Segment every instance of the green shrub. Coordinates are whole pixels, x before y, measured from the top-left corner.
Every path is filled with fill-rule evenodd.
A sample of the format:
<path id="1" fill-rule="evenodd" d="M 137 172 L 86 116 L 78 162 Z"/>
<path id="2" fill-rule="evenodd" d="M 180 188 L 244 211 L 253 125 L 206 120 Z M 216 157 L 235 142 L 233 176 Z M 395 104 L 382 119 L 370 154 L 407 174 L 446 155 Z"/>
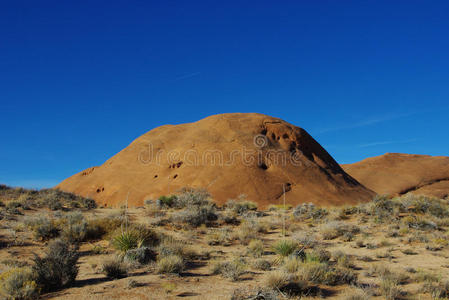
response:
<path id="1" fill-rule="evenodd" d="M 103 262 L 101 269 L 104 274 L 109 278 L 118 279 L 123 278 L 127 276 L 127 265 L 118 257 L 114 257 L 116 258 L 109 259 Z"/>
<path id="2" fill-rule="evenodd" d="M 0 295 L 3 295 L 2 299 L 15 300 L 31 300 L 39 298 L 39 290 L 35 281 L 32 271 L 28 268 L 21 267 L 23 268 L 13 268 L 6 271 L 0 274 Z"/>
<path id="3" fill-rule="evenodd" d="M 124 253 L 131 249 L 139 248 L 145 246 L 154 246 L 160 241 L 157 235 L 153 230 L 148 229 L 144 226 L 140 226 L 134 225 L 120 232 L 113 236 L 112 240 L 112 244 L 114 248 Z"/>
<path id="4" fill-rule="evenodd" d="M 171 207 L 175 206 L 177 198 L 177 196 L 176 195 L 166 196 L 162 195 L 164 196 L 160 196 L 156 202 L 156 204 L 160 207 Z"/>
<path id="5" fill-rule="evenodd" d="M 77 248 L 68 244 L 67 241 L 59 240 L 54 240 L 49 243 L 49 245 L 43 257 L 35 256 L 34 261 L 33 270 L 36 275 L 36 282 L 41 286 L 44 291 L 49 291 L 70 285 L 75 279 L 78 273 L 78 268 L 77 263 L 79 255 Z"/>
<path id="6" fill-rule="evenodd" d="M 251 201 L 247 201 L 245 195 L 240 195 L 238 200 L 235 200 L 231 199 L 226 202 L 225 207 L 230 210 L 234 213 L 238 215 L 242 215 L 249 211 L 252 211 L 257 210 L 257 203 Z"/>
<path id="7" fill-rule="evenodd" d="M 297 242 L 292 240 L 278 240 L 273 246 L 273 251 L 277 254 L 282 257 L 286 257 L 294 253 L 294 251 L 298 249 L 299 246 Z"/>
<path id="8" fill-rule="evenodd" d="M 168 255 L 170 256 L 165 256 L 158 259 L 156 268 L 158 273 L 174 273 L 178 274 L 180 273 L 184 270 L 185 266 L 183 259 L 183 258 L 177 255 Z"/>

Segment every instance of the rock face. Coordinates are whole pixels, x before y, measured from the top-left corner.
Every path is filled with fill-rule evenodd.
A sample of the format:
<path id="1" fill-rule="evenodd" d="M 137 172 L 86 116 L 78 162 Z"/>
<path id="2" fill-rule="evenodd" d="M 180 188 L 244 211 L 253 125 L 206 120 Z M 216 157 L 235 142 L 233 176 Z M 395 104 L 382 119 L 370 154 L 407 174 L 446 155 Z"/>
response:
<path id="1" fill-rule="evenodd" d="M 342 165 L 344 170 L 364 185 L 379 194 L 398 195 L 402 195 L 410 192 L 440 198 L 446 198 L 449 194 L 449 157 L 439 156 L 417 155 L 393 153 L 388 153 L 381 156 L 369 158 L 353 164 Z"/>
<path id="2" fill-rule="evenodd" d="M 138 138 L 127 147 L 98 167 L 93 167 L 76 174 L 60 183 L 56 188 L 93 198 L 102 204 L 116 207 L 124 204 L 127 198 L 130 206 L 141 206 L 145 199 L 155 199 L 160 196 L 172 193 L 185 186 L 206 188 L 212 195 L 214 200 L 220 204 L 241 194 L 246 194 L 248 200 L 257 202 L 260 207 L 281 203 L 284 186 L 286 191 L 286 202 L 293 205 L 305 202 L 311 202 L 322 205 L 334 205 L 351 204 L 370 200 L 374 193 L 363 186 L 345 172 L 329 154 L 303 129 L 276 118 L 254 113 L 234 113 L 211 116 L 196 122 L 178 125 L 165 125 L 152 130 Z"/>

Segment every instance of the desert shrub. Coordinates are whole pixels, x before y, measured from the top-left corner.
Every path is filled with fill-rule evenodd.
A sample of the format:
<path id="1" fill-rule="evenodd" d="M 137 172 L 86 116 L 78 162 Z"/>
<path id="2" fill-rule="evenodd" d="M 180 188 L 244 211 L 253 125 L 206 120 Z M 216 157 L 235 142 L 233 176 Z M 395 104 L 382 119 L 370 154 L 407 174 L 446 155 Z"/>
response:
<path id="1" fill-rule="evenodd" d="M 401 199 L 402 210 L 416 213 L 425 214 L 429 214 L 438 218 L 443 218 L 449 216 L 448 203 L 440 199 L 427 197 L 422 195 L 415 195 L 411 193 L 404 195 Z"/>
<path id="2" fill-rule="evenodd" d="M 251 211 L 257 210 L 257 204 L 253 202 L 249 201 L 246 200 L 246 196 L 243 194 L 239 196 L 238 200 L 235 200 L 231 199 L 226 202 L 225 207 L 233 212 L 238 215 L 244 215 L 246 212 Z"/>
<path id="3" fill-rule="evenodd" d="M 297 219 L 300 220 L 312 219 L 313 220 L 320 220 L 324 218 L 328 215 L 328 211 L 327 210 L 323 208 L 317 207 L 312 203 L 303 203 L 305 204 L 300 204 L 296 206 L 293 212 L 293 216 Z"/>
<path id="4" fill-rule="evenodd" d="M 87 220 L 87 225 L 86 229 L 85 240 L 91 240 L 100 239 L 106 235 L 113 232 L 122 225 L 122 219 L 117 217 L 107 217 L 103 218 L 99 218 L 91 219 Z"/>
<path id="5" fill-rule="evenodd" d="M 175 206 L 177 198 L 177 196 L 176 195 L 172 195 L 168 196 L 163 195 L 158 198 L 156 202 L 157 206 L 164 208 L 167 208 Z"/>
<path id="6" fill-rule="evenodd" d="M 293 276 L 284 271 L 281 271 L 278 270 L 267 273 L 263 281 L 263 285 L 271 289 L 275 290 L 279 290 L 289 282 Z"/>
<path id="7" fill-rule="evenodd" d="M 252 299 L 275 300 L 279 300 L 278 293 L 278 291 L 275 291 L 267 289 L 258 289 L 254 290 L 250 289 L 247 287 L 241 287 L 243 288 L 238 288 L 234 290 L 232 294 L 230 299 L 233 300 L 245 300 Z"/>
<path id="8" fill-rule="evenodd" d="M 179 222 L 187 224 L 194 227 L 197 227 L 203 224 L 208 225 L 217 220 L 218 218 L 215 206 L 211 204 L 204 204 L 206 205 L 188 207 L 178 212 L 173 215 L 173 220 Z"/>
<path id="9" fill-rule="evenodd" d="M 59 236 L 59 230 L 52 220 L 50 220 L 46 217 L 41 216 L 43 217 L 30 218 L 26 218 L 24 221 L 25 225 L 32 230 L 34 235 L 35 239 L 45 241 L 56 237 Z"/>
<path id="10" fill-rule="evenodd" d="M 287 257 L 284 261 L 283 266 L 282 268 L 288 273 L 295 273 L 298 271 L 302 264 L 301 260 L 296 257 L 290 256 L 291 257 Z"/>
<path id="11" fill-rule="evenodd" d="M 307 251 L 303 260 L 303 261 L 308 262 L 327 262 L 329 261 L 331 257 L 331 253 L 329 251 L 322 249 L 313 249 L 315 250 Z"/>
<path id="12" fill-rule="evenodd" d="M 164 256 L 159 259 L 158 259 L 156 267 L 158 273 L 173 273 L 178 274 L 182 272 L 184 270 L 185 266 L 183 258 L 178 255 L 167 255 L 169 256 Z"/>
<path id="13" fill-rule="evenodd" d="M 46 251 L 44 257 L 35 256 L 34 261 L 33 270 L 36 275 L 36 282 L 41 286 L 44 291 L 49 291 L 70 285 L 76 278 L 78 271 L 77 260 L 78 262 L 79 254 L 76 248 L 66 242 L 68 241 L 59 240 L 51 241 Z"/>
<path id="14" fill-rule="evenodd" d="M 335 251 L 332 256 L 336 262 L 337 266 L 344 268 L 352 268 L 353 266 L 351 258 L 347 255 L 341 251 Z"/>
<path id="15" fill-rule="evenodd" d="M 370 214 L 375 216 L 378 220 L 382 220 L 386 218 L 391 218 L 393 211 L 394 211 L 395 205 L 394 201 L 387 196 L 385 195 L 376 195 L 370 205 L 371 206 L 369 212 Z"/>
<path id="16" fill-rule="evenodd" d="M 109 259 L 103 262 L 102 265 L 101 269 L 104 274 L 109 278 L 118 279 L 123 278 L 127 276 L 128 268 L 128 266 L 118 257 L 114 257 L 116 258 Z"/>
<path id="17" fill-rule="evenodd" d="M 164 238 L 163 238 L 160 244 L 157 249 L 158 255 L 158 257 L 163 257 L 175 255 L 180 257 L 184 260 L 188 260 L 192 259 L 196 256 L 197 256 L 195 252 L 184 242 L 170 237 L 166 237 Z"/>
<path id="18" fill-rule="evenodd" d="M 63 217 L 58 227 L 61 229 L 61 237 L 68 240 L 70 242 L 74 243 L 78 243 L 84 240 L 86 233 L 87 228 L 87 224 L 82 213 L 78 212 L 70 212 Z"/>
<path id="19" fill-rule="evenodd" d="M 273 251 L 277 254 L 282 257 L 286 257 L 294 253 L 294 251 L 298 249 L 299 246 L 297 242 L 292 240 L 278 240 L 273 246 Z"/>
<path id="20" fill-rule="evenodd" d="M 156 259 L 157 254 L 151 249 L 147 247 L 139 247 L 141 248 L 131 249 L 129 250 L 125 253 L 124 260 L 128 262 L 137 262 L 140 264 L 146 264 L 150 262 L 151 261 L 155 261 Z"/>
<path id="21" fill-rule="evenodd" d="M 293 239 L 297 241 L 302 247 L 307 248 L 312 248 L 316 247 L 319 243 L 319 242 L 316 237 L 312 232 L 300 231 L 301 232 L 297 232 L 293 235 Z"/>
<path id="22" fill-rule="evenodd" d="M 249 244 L 248 245 L 248 253 L 254 257 L 259 257 L 263 255 L 264 253 L 264 246 L 262 241 L 260 240 L 251 240 Z"/>
<path id="23" fill-rule="evenodd" d="M 409 228 L 411 228 L 421 230 L 433 230 L 437 229 L 437 224 L 424 218 L 419 216 L 409 216 L 402 219 L 402 223 Z"/>
<path id="24" fill-rule="evenodd" d="M 263 281 L 264 285 L 270 289 L 275 291 L 279 291 L 283 294 L 289 297 L 297 296 L 306 295 L 312 296 L 316 291 L 305 281 L 300 279 L 293 274 L 289 274 L 284 271 L 278 271 L 280 270 L 267 273 Z"/>
<path id="25" fill-rule="evenodd" d="M 236 258 L 231 261 L 223 262 L 215 262 L 213 265 L 212 273 L 215 274 L 219 274 L 226 278 L 230 279 L 233 281 L 237 281 L 241 275 L 245 273 L 246 268 L 246 264 L 245 261 L 239 258 Z"/>
<path id="26" fill-rule="evenodd" d="M 256 259 L 258 260 L 254 260 L 252 264 L 252 267 L 259 270 L 267 271 L 271 269 L 271 262 L 265 259 Z"/>
<path id="27" fill-rule="evenodd" d="M 153 231 L 141 225 L 134 225 L 120 231 L 113 235 L 111 242 L 114 248 L 124 253 L 131 249 L 139 248 L 145 246 L 156 246 L 159 242 L 159 238 L 157 234 Z"/>
<path id="28" fill-rule="evenodd" d="M 363 289 L 359 288 L 358 289 L 349 291 L 344 297 L 343 299 L 346 300 L 368 300 L 372 298 L 370 293 Z"/>
<path id="29" fill-rule="evenodd" d="M 205 206 L 210 204 L 210 194 L 204 189 L 198 189 L 186 187 L 180 190 L 178 195 L 176 196 L 176 200 L 174 205 L 179 208 L 187 208 L 195 206 Z"/>
<path id="30" fill-rule="evenodd" d="M 343 235 L 346 233 L 356 234 L 360 232 L 360 228 L 356 226 L 352 225 L 346 224 L 343 222 L 337 221 L 333 221 L 325 224 L 321 226 L 321 233 L 323 237 L 325 240 L 329 240 L 334 239 Z"/>
<path id="31" fill-rule="evenodd" d="M 445 299 L 449 298 L 449 281 L 444 281 L 446 282 L 426 282 L 423 287 L 426 292 L 430 293 L 432 299 Z"/>
<path id="32" fill-rule="evenodd" d="M 353 284 L 357 282 L 357 275 L 351 270 L 347 268 L 337 267 L 333 267 L 328 264 L 314 261 L 304 262 L 299 270 L 298 275 L 300 279 L 312 282 L 318 284 L 334 285 L 343 284 Z"/>
<path id="33" fill-rule="evenodd" d="M 228 230 L 224 228 L 221 228 L 217 230 L 214 230 L 209 234 L 205 237 L 209 245 L 214 245 L 212 246 L 218 245 L 229 246 L 231 243 L 231 238 Z"/>
<path id="34" fill-rule="evenodd" d="M 263 226 L 257 219 L 253 218 L 248 218 L 243 221 L 237 229 L 235 235 L 236 233 L 236 237 L 240 240 L 242 244 L 247 245 L 251 240 L 256 239 L 257 239 L 258 235 L 258 233 L 266 231 L 266 230 Z"/>
<path id="35" fill-rule="evenodd" d="M 379 287 L 380 293 L 384 296 L 386 300 L 391 300 L 400 299 L 402 292 L 397 282 L 391 278 L 387 277 L 381 280 Z"/>
<path id="36" fill-rule="evenodd" d="M 13 268 L 6 271 L 0 274 L 0 295 L 3 296 L 2 299 L 17 300 L 30 300 L 39 298 L 39 290 L 32 272 L 29 268 L 22 267 L 20 268 Z"/>

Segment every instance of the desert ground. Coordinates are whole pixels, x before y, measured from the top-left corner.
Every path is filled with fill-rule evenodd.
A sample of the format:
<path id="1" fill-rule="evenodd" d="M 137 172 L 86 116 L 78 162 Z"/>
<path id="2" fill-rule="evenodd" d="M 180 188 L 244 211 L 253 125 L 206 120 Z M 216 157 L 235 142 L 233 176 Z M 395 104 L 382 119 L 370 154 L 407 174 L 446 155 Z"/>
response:
<path id="1" fill-rule="evenodd" d="M 397 197 L 375 196 L 372 201 L 357 205 L 334 207 L 319 207 L 312 204 L 301 204 L 295 207 L 281 203 L 262 210 L 243 195 L 220 206 L 215 205 L 206 190 L 185 188 L 173 194 L 154 200 L 147 200 L 143 206 L 135 208 L 112 208 L 98 207 L 93 200 L 55 190 L 34 191 L 1 186 L 0 271 L 0 291 L 4 299 L 135 299 L 309 299 L 317 298 L 338 299 L 436 299 L 449 297 L 449 201 L 412 194 Z"/>

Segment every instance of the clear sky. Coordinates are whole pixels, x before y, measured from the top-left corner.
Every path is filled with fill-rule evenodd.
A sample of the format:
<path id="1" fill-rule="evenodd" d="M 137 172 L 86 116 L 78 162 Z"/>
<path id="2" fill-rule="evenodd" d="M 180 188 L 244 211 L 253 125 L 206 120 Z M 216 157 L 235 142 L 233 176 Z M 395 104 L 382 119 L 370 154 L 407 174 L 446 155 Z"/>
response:
<path id="1" fill-rule="evenodd" d="M 88 167 L 101 164 L 142 134 L 160 125 L 195 121 L 209 115 L 228 112 L 258 112 L 281 118 L 305 129 L 323 145 L 339 163 L 349 163 L 388 152 L 398 152 L 449 156 L 449 1 L 271 1 L 87 1 L 5 0 L 0 2 L 0 105 L 1 112 L 0 183 L 30 187 L 52 186 L 67 177 Z"/>

